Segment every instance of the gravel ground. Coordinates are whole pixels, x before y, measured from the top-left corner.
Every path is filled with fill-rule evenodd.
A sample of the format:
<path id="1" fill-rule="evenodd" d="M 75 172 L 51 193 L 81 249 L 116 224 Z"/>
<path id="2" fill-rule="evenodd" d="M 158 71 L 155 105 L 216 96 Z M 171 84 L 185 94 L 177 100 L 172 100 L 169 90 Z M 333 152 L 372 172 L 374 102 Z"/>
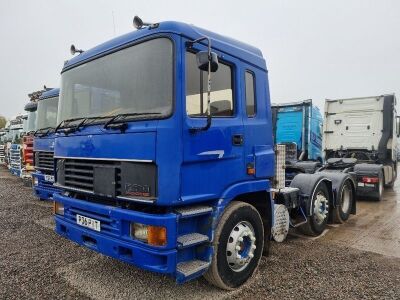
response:
<path id="1" fill-rule="evenodd" d="M 22 182 L 10 175 L 6 169 L 0 166 L 0 299 L 76 299 L 150 299 L 161 298 L 184 299 L 218 299 L 227 298 L 310 299 L 400 299 L 400 259 L 381 255 L 345 247 L 324 238 L 313 240 L 293 237 L 281 244 L 274 243 L 269 258 L 263 258 L 258 272 L 246 286 L 239 290 L 231 292 L 222 291 L 210 286 L 202 279 L 179 286 L 170 278 L 146 272 L 78 246 L 58 236 L 52 231 L 51 203 L 37 201 L 29 188 L 23 187 Z"/>

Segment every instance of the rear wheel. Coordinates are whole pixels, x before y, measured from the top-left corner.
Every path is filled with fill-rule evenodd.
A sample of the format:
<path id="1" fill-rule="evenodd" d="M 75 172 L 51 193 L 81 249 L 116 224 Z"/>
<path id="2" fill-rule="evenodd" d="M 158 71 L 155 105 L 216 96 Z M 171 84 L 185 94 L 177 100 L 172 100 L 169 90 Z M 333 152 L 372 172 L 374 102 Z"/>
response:
<path id="1" fill-rule="evenodd" d="M 395 165 L 393 168 L 392 176 L 392 180 L 389 184 L 385 185 L 385 187 L 392 188 L 394 187 L 394 184 L 396 180 L 397 176 L 397 169 L 396 171 L 397 167 Z"/>
<path id="2" fill-rule="evenodd" d="M 317 236 L 321 234 L 326 228 L 327 223 L 329 215 L 329 191 L 327 185 L 321 181 L 315 189 L 311 201 L 311 209 L 312 215 L 307 218 L 307 222 L 299 227 L 299 230 L 303 233 L 307 235 L 313 236 Z"/>
<path id="3" fill-rule="evenodd" d="M 227 207 L 218 224 L 213 241 L 214 250 L 211 265 L 204 277 L 212 284 L 222 289 L 231 290 L 240 286 L 248 280 L 256 269 L 259 263 L 262 254 L 264 242 L 264 234 L 263 223 L 259 213 L 252 205 L 242 202 L 238 202 L 234 201 Z"/>
<path id="4" fill-rule="evenodd" d="M 373 199 L 377 201 L 381 201 L 383 196 L 384 184 L 384 179 L 383 174 L 384 173 L 380 172 L 378 177 L 379 179 L 378 185 L 378 189 L 377 193 Z"/>
<path id="5" fill-rule="evenodd" d="M 334 209 L 333 214 L 333 218 L 334 222 L 339 223 L 344 223 L 349 218 L 352 208 L 352 206 L 354 198 L 352 186 L 351 182 L 348 178 L 344 183 L 341 188 L 340 195 L 339 203 L 337 203 L 337 205 Z"/>

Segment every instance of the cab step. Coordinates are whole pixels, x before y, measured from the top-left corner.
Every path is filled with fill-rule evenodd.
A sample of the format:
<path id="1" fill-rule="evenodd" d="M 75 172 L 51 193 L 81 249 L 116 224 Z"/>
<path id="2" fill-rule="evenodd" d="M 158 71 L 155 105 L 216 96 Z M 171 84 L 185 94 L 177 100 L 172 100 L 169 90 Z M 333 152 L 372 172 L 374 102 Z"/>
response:
<path id="1" fill-rule="evenodd" d="M 178 244 L 178 248 L 180 249 L 188 247 L 206 242 L 210 241 L 208 237 L 209 236 L 198 233 L 190 233 L 188 234 L 187 234 L 179 236 L 177 240 Z"/>
<path id="2" fill-rule="evenodd" d="M 210 264 L 210 262 L 208 262 L 200 260 L 192 260 L 190 261 L 178 263 L 177 267 L 177 271 L 186 277 L 190 277 L 190 276 L 200 272 L 208 268 Z"/>
<path id="3" fill-rule="evenodd" d="M 212 212 L 212 207 L 208 206 L 186 206 L 188 207 L 183 207 L 175 209 L 175 212 L 179 214 L 180 214 L 180 216 L 184 218 L 191 217 L 199 215 L 207 214 Z"/>

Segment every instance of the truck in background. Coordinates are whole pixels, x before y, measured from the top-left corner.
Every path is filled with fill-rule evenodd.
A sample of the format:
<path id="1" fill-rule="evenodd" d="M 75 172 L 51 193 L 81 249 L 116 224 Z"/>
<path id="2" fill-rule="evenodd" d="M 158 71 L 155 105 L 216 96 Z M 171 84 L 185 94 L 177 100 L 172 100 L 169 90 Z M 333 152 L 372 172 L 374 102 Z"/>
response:
<path id="1" fill-rule="evenodd" d="M 335 181 L 322 174 L 299 174 L 288 180 L 285 173 L 285 147 L 278 145 L 276 155 L 273 137 L 271 106 L 266 63 L 260 50 L 243 43 L 188 24 L 173 22 L 145 24 L 136 16 L 134 22 L 139 30 L 114 39 L 82 53 L 65 63 L 61 75 L 62 84 L 54 152 L 55 184 L 61 191 L 54 193 L 54 210 L 57 233 L 83 246 L 150 271 L 171 275 L 180 283 L 205 275 L 209 282 L 223 289 L 234 289 L 246 282 L 258 265 L 262 254 L 268 254 L 272 230 L 277 240 L 284 240 L 290 225 L 298 226 L 311 235 L 319 235 L 324 231 L 340 190 L 349 175 L 344 173 L 337 174 Z M 71 52 L 76 53 L 76 48 L 71 46 Z"/>
<path id="2" fill-rule="evenodd" d="M 335 182 L 333 189 L 334 195 L 334 201 L 330 207 L 331 213 L 328 222 L 333 223 L 341 223 L 346 222 L 350 215 L 356 213 L 356 182 L 354 174 L 345 172 L 338 170 L 334 172 L 327 172 L 323 166 L 322 161 L 322 139 L 323 119 L 318 107 L 312 104 L 312 99 L 306 101 L 277 104 L 272 104 L 272 114 L 275 144 L 284 146 L 286 154 L 285 167 L 287 186 L 298 174 L 307 173 L 317 173 L 322 174 L 332 182 Z M 308 234 L 307 230 L 301 230 L 303 233 Z"/>
<path id="3" fill-rule="evenodd" d="M 37 100 L 31 97 L 30 101 L 26 104 L 24 109 L 27 113 L 27 117 L 24 123 L 24 134 L 22 138 L 22 168 L 21 177 L 24 182 L 25 186 L 32 186 L 32 179 L 31 175 L 34 171 L 33 154 L 33 145 L 34 133 L 36 129 L 37 113 Z"/>
<path id="4" fill-rule="evenodd" d="M 288 178 L 293 178 L 298 172 L 313 173 L 322 165 L 322 133 L 323 119 L 318 107 L 312 104 L 312 99 L 299 102 L 292 102 L 288 103 L 272 104 L 272 108 L 273 130 L 275 143 L 285 145 L 286 155 L 286 170 Z"/>
<path id="5" fill-rule="evenodd" d="M 397 177 L 397 138 L 400 134 L 399 119 L 396 112 L 396 98 L 394 94 L 378 96 L 332 100 L 325 100 L 325 117 L 323 146 L 326 162 L 325 170 L 339 169 L 355 173 L 357 180 L 357 196 L 361 198 L 370 198 L 381 201 L 384 187 L 392 187 Z"/>
<path id="6" fill-rule="evenodd" d="M 57 118 L 59 95 L 59 88 L 47 88 L 40 93 L 37 105 L 37 115 L 36 130 L 34 134 L 34 141 L 33 146 L 35 171 L 32 176 L 34 192 L 37 197 L 42 200 L 48 200 L 53 199 L 53 193 L 57 191 L 58 189 L 54 187 L 54 151 L 55 129 L 57 125 Z"/>
<path id="7" fill-rule="evenodd" d="M 22 167 L 21 154 L 22 149 L 21 144 L 23 133 L 23 128 L 24 120 L 26 119 L 26 115 L 19 115 L 10 121 L 10 126 L 11 138 L 9 152 L 9 169 L 12 174 L 18 177 L 22 176 L 21 175 Z"/>
<path id="8" fill-rule="evenodd" d="M 4 164 L 5 162 L 5 157 L 6 143 L 7 131 L 5 127 L 4 129 L 0 129 L 0 164 Z"/>

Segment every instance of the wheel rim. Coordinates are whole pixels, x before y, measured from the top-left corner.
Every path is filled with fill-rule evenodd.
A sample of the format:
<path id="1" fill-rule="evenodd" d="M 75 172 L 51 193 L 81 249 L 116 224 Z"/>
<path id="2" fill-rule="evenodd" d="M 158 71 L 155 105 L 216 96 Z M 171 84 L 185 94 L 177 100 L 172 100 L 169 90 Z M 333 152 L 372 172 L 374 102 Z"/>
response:
<path id="1" fill-rule="evenodd" d="M 341 203 L 342 209 L 343 212 L 346 213 L 348 212 L 350 206 L 351 200 L 351 191 L 348 185 L 346 183 L 343 188 L 342 195 Z"/>
<path id="2" fill-rule="evenodd" d="M 328 215 L 329 203 L 327 197 L 321 192 L 319 192 L 316 196 L 314 200 L 314 218 L 316 222 L 320 225 L 324 222 Z"/>
<path id="3" fill-rule="evenodd" d="M 235 225 L 228 238 L 226 255 L 228 264 L 231 269 L 236 272 L 240 272 L 246 268 L 254 257 L 254 251 L 256 248 L 256 240 L 255 233 L 253 227 L 248 221 L 243 221 Z"/>

